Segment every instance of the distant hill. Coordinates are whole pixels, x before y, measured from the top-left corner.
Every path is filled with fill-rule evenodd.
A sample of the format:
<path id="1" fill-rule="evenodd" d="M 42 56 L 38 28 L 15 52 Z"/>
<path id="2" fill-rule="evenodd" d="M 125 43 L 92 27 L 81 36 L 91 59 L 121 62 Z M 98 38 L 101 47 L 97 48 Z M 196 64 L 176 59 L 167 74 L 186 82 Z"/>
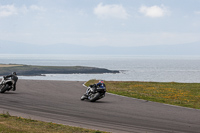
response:
<path id="1" fill-rule="evenodd" d="M 22 43 L 17 42 L 5 41 L 0 40 L 0 54 L 100 54 L 98 55 L 104 54 L 113 55 L 111 54 L 126 55 L 200 55 L 200 42 L 186 44 L 172 45 L 142 46 L 125 47 L 121 46 L 121 47 L 101 46 L 96 46 L 92 47 L 86 46 L 76 45 L 64 44 L 44 45 L 37 45 Z"/>

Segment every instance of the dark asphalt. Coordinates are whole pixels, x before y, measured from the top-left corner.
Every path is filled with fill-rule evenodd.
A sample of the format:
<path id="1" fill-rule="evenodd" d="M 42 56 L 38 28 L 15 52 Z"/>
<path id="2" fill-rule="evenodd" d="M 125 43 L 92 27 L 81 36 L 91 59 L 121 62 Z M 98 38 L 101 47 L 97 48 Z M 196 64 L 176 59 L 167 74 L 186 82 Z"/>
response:
<path id="1" fill-rule="evenodd" d="M 171 133 L 200 133 L 200 110 L 192 109 L 181 107 L 166 105 L 164 104 L 129 98 L 110 94 L 106 94 L 105 98 L 93 103 L 86 101 L 81 101 L 80 98 L 84 92 L 85 92 L 86 88 L 82 86 L 83 82 L 73 81 L 53 81 L 31 80 L 19 80 L 17 84 L 17 92 L 7 92 L 3 94 L 0 94 L 0 113 L 8 112 L 12 115 L 22 116 L 23 117 L 57 123 L 93 129 L 108 131 L 116 133 L 123 133 L 127 132 L 134 133 L 157 133 Z"/>

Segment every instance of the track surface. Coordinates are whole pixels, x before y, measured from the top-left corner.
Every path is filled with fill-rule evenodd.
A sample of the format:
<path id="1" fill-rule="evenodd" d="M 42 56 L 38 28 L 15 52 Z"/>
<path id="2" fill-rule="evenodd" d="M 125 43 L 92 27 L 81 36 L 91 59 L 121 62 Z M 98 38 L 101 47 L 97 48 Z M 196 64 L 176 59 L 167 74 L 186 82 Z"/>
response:
<path id="1" fill-rule="evenodd" d="M 17 92 L 7 92 L 3 94 L 0 94 L 0 113 L 6 112 L 8 111 L 11 115 L 15 115 L 33 119 L 36 119 L 45 121 L 58 123 L 75 126 L 106 131 L 118 133 L 129 132 L 134 133 L 141 132 L 148 133 L 152 132 L 153 133 L 157 132 L 160 133 L 164 132 L 168 133 L 170 132 L 177 133 L 181 132 L 194 133 L 200 133 L 200 110 L 179 107 L 141 100 L 118 96 L 110 94 L 106 94 L 105 98 L 93 103 L 86 101 L 81 101 L 80 99 L 81 95 L 85 92 L 86 88 L 82 86 L 83 82 L 71 81 L 53 81 L 31 80 L 19 80 L 17 84 Z"/>

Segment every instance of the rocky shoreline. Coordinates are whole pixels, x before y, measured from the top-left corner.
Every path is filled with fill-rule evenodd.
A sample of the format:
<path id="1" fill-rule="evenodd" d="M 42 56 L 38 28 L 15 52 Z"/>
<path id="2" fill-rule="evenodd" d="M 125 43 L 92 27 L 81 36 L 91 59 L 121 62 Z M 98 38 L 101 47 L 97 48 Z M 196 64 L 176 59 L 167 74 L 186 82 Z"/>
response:
<path id="1" fill-rule="evenodd" d="M 90 67 L 80 66 L 42 66 L 24 65 L 19 65 L 13 66 L 13 65 L 9 67 L 7 64 L 6 67 L 0 67 L 0 76 L 2 76 L 10 74 L 14 71 L 17 72 L 17 75 L 22 76 L 38 76 L 46 74 L 94 74 L 111 73 L 119 73 L 119 71 L 117 70 L 110 70 L 103 68 Z"/>

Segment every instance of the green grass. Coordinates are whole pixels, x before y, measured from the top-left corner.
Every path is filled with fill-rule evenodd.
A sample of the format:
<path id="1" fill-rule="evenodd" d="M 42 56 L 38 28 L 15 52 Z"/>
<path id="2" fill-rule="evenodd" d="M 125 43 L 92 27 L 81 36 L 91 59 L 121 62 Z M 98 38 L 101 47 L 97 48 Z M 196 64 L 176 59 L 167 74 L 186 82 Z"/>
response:
<path id="1" fill-rule="evenodd" d="M 198 109 L 200 109 L 200 83 L 185 83 L 165 82 L 144 82 L 124 81 L 105 81 L 107 92 L 111 93 L 125 96 L 134 98 L 143 99 L 145 100 L 157 102 L 180 106 L 193 108 Z M 90 86 L 88 85 L 96 83 L 99 81 L 95 80 L 91 80 L 86 83 L 86 86 Z"/>
<path id="2" fill-rule="evenodd" d="M 107 133 L 105 132 L 87 129 L 76 127 L 69 126 L 58 124 L 57 124 L 50 122 L 45 122 L 28 119 L 25 119 L 21 117 L 10 116 L 10 114 L 8 113 L 3 113 L 5 114 L 0 114 L 0 133 Z"/>

